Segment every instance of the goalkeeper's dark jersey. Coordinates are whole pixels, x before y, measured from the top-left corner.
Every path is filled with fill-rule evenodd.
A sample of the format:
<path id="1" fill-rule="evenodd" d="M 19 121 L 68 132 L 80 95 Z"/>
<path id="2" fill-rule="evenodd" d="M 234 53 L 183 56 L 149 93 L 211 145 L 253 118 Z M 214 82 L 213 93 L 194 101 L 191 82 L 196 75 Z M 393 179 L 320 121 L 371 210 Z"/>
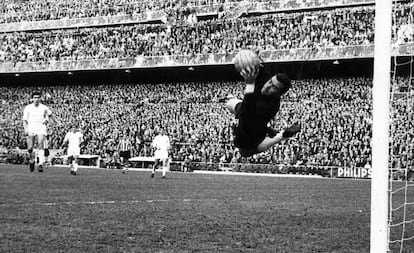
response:
<path id="1" fill-rule="evenodd" d="M 255 83 L 255 89 L 253 93 L 245 94 L 243 100 L 236 108 L 236 117 L 238 120 L 238 125 L 235 127 L 234 132 L 235 136 L 234 143 L 237 148 L 250 149 L 256 148 L 265 138 L 267 133 L 267 124 L 274 118 L 280 107 L 280 98 L 273 98 L 261 95 L 261 90 L 264 85 L 272 76 L 264 67 L 261 67 Z"/>

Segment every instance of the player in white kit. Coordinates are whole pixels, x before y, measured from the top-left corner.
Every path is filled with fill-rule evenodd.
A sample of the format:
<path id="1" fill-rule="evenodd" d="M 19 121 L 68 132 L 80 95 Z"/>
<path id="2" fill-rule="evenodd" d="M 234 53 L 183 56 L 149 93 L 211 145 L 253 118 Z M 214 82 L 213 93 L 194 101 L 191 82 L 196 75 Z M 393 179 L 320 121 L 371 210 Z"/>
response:
<path id="1" fill-rule="evenodd" d="M 68 160 L 70 164 L 71 173 L 72 175 L 76 175 L 77 174 L 78 166 L 78 160 L 80 153 L 80 146 L 83 141 L 83 134 L 78 130 L 76 126 L 72 126 L 70 130 L 65 136 L 64 140 L 63 141 L 63 145 L 67 143 L 68 143 L 67 153 L 68 157 Z"/>
<path id="2" fill-rule="evenodd" d="M 161 162 L 162 168 L 162 178 L 166 178 L 166 173 L 168 169 L 169 164 L 169 160 L 168 153 L 170 146 L 170 141 L 169 137 L 165 134 L 165 132 L 163 128 L 159 128 L 159 132 L 157 136 L 153 139 L 152 143 L 152 147 L 156 148 L 155 149 L 154 155 L 155 161 L 155 163 L 153 167 L 151 177 L 153 178 L 155 174 L 155 171 L 159 166 Z"/>
<path id="3" fill-rule="evenodd" d="M 23 115 L 23 123 L 24 131 L 27 136 L 27 145 L 29 156 L 29 166 L 30 172 L 33 172 L 35 168 L 35 161 L 34 146 L 37 139 L 37 146 L 39 151 L 38 155 L 39 159 L 39 164 L 38 171 L 43 172 L 44 165 L 45 159 L 45 140 L 47 133 L 47 125 L 49 121 L 52 114 L 51 110 L 45 105 L 40 102 L 41 98 L 41 94 L 38 90 L 32 93 L 32 103 L 28 105 L 24 108 Z"/>

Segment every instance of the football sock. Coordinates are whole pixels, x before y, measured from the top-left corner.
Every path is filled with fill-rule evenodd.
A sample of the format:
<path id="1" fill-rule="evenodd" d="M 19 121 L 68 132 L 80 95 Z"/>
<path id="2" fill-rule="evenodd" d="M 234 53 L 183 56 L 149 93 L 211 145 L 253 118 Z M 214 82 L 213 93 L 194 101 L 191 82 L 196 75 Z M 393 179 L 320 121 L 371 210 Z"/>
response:
<path id="1" fill-rule="evenodd" d="M 41 165 L 43 165 L 45 161 L 44 151 L 45 150 L 41 149 L 38 151 L 39 163 Z"/>
<path id="2" fill-rule="evenodd" d="M 72 170 L 73 172 L 77 172 L 78 166 L 78 165 L 74 160 L 72 163 Z"/>

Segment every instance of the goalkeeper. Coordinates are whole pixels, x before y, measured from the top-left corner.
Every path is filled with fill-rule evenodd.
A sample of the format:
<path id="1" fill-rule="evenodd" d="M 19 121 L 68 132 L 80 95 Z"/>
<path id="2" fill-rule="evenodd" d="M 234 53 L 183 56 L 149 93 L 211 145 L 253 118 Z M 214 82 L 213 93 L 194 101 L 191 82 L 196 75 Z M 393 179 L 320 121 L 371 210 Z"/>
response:
<path id="1" fill-rule="evenodd" d="M 300 126 L 295 124 L 278 133 L 275 129 L 267 127 L 269 122 L 274 118 L 280 107 L 280 102 L 281 96 L 287 92 L 291 86 L 291 82 L 289 78 L 286 74 L 279 74 L 272 76 L 264 70 L 264 66 L 260 65 L 246 67 L 240 70 L 240 75 L 243 77 L 246 84 L 243 100 L 235 98 L 229 98 L 225 106 L 235 115 L 238 122 L 234 129 L 234 143 L 242 156 L 247 157 L 263 152 L 267 150 L 276 144 L 294 135 L 300 131 Z"/>

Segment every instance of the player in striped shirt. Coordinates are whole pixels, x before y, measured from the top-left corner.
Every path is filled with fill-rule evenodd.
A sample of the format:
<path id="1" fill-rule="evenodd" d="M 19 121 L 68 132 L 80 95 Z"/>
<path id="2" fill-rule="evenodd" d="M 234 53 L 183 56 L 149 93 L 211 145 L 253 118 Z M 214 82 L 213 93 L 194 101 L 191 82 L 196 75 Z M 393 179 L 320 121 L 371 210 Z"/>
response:
<path id="1" fill-rule="evenodd" d="M 120 142 L 119 140 L 118 148 L 120 159 L 122 169 L 122 173 L 126 173 L 128 170 L 127 166 L 128 162 L 129 159 L 131 158 L 132 144 L 130 140 L 125 133 L 121 137 Z"/>

